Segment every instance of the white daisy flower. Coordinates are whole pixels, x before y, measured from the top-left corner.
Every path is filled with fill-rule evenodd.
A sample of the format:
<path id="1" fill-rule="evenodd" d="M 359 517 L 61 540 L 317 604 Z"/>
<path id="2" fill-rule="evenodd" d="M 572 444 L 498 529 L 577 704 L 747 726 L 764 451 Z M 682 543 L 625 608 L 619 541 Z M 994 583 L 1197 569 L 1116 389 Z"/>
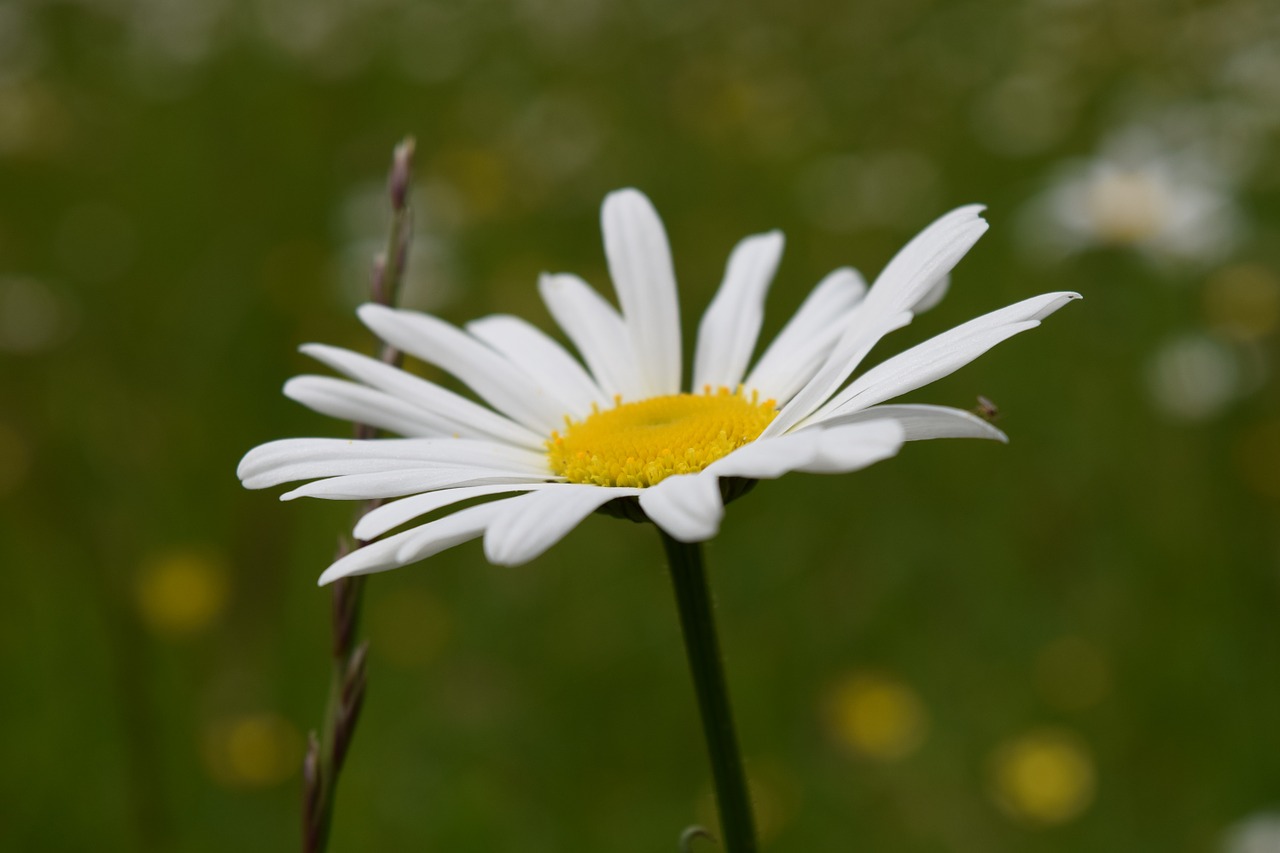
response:
<path id="1" fill-rule="evenodd" d="M 380 539 L 339 559 L 322 574 L 319 583 L 396 568 L 481 536 L 488 561 L 510 566 L 533 560 L 604 504 L 641 511 L 675 540 L 697 543 L 715 536 L 724 513 L 724 498 L 733 484 L 780 477 L 789 472 L 837 473 L 854 471 L 896 454 L 904 441 L 952 436 L 1007 440 L 1003 432 L 967 411 L 939 406 L 882 404 L 952 372 L 1007 338 L 1031 328 L 1079 294 L 1064 292 L 1037 296 L 970 321 L 908 350 L 846 382 L 873 346 L 936 297 L 951 269 L 987 229 L 980 205 L 960 208 L 935 221 L 893 258 L 870 289 L 853 269 L 840 268 L 821 281 L 759 359 L 750 364 L 762 322 L 764 297 L 782 253 L 783 236 L 775 231 L 746 238 L 732 251 L 720 289 L 700 321 L 690 391 L 682 391 L 682 353 L 677 289 L 667 237 L 657 213 L 643 193 L 628 188 L 608 195 L 601 210 L 605 248 L 621 311 L 574 275 L 544 275 L 538 286 L 548 309 L 582 357 L 582 364 L 545 333 L 513 315 L 487 316 L 461 329 L 427 314 L 369 304 L 358 309 L 361 320 L 382 340 L 461 379 L 487 406 L 361 354 L 312 343 L 302 350 L 352 380 L 303 375 L 286 383 L 285 394 L 317 411 L 406 436 L 373 440 L 291 439 L 267 443 L 247 453 L 237 471 L 248 489 L 310 480 L 282 496 L 353 500 L 400 498 L 362 516 L 354 536 L 367 542 L 434 512 L 477 498 L 491 498 Z"/>
<path id="2" fill-rule="evenodd" d="M 1231 193 L 1229 175 L 1204 154 L 1193 149 L 1175 150 L 1163 145 L 1154 134 L 1136 131 L 1121 135 L 1104 147 L 1103 153 L 1091 160 L 1067 163 L 1056 174 L 1051 186 L 1028 206 L 1024 227 L 1026 239 L 1034 251 L 1051 256 L 1098 246 L 1134 248 L 1153 261 L 1211 262 L 1220 259 L 1236 244 L 1242 230 L 1242 217 Z"/>

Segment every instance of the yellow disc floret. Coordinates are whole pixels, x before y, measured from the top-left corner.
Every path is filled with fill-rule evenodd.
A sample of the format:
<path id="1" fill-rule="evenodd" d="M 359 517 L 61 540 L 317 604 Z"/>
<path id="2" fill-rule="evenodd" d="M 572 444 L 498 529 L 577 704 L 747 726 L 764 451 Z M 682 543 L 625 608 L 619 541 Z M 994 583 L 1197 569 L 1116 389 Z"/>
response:
<path id="1" fill-rule="evenodd" d="M 546 445 L 552 470 L 572 483 L 647 488 L 670 476 L 698 472 L 738 448 L 756 439 L 776 415 L 775 400 L 760 401 L 755 391 L 749 395 L 722 387 L 714 392 L 708 387 L 703 394 L 677 394 L 624 403 L 618 400 L 612 409 L 602 410 L 593 407 L 593 413 L 579 422 L 566 417 L 566 430 L 553 433 Z"/>

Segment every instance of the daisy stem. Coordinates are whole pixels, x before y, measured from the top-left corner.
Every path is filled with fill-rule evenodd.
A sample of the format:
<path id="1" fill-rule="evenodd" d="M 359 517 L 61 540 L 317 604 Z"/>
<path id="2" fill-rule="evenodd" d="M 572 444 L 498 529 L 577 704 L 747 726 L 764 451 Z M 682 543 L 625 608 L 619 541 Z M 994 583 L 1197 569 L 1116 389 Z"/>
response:
<path id="1" fill-rule="evenodd" d="M 701 547 L 699 543 L 683 543 L 660 531 L 672 578 L 683 635 L 711 764 L 725 853 L 757 853 L 757 845 L 748 788 L 734 727 Z"/>
<path id="2" fill-rule="evenodd" d="M 321 733 L 310 732 L 303 767 L 303 818 L 302 847 L 304 853 L 322 853 L 327 849 L 338 779 L 356 728 L 365 695 L 367 642 L 356 642 L 365 577 L 342 578 L 332 586 L 332 670 L 328 700 Z M 386 251 L 374 259 L 370 284 L 371 301 L 387 306 L 395 305 L 407 263 L 412 233 L 412 211 L 408 203 L 415 140 L 408 138 L 395 147 L 387 187 L 391 211 L 391 224 Z M 383 362 L 398 367 L 403 354 L 385 344 L 379 354 Z M 376 438 L 377 430 L 365 424 L 356 424 L 354 437 L 360 441 Z M 339 557 L 366 543 L 340 543 Z M 378 506 L 381 501 L 368 501 L 361 507 L 360 516 Z"/>

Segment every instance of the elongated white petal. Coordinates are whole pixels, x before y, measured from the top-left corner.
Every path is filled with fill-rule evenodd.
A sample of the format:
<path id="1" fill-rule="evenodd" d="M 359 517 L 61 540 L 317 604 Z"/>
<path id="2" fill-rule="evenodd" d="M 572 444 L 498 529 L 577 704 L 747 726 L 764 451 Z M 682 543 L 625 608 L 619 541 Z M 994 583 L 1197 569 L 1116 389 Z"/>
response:
<path id="1" fill-rule="evenodd" d="M 539 490 L 557 484 L 537 483 L 519 483 L 452 488 L 412 495 L 376 507 L 359 519 L 352 533 L 356 539 L 364 541 L 371 540 L 402 524 L 424 515 L 465 500 L 498 494 Z"/>
<path id="2" fill-rule="evenodd" d="M 914 314 L 919 315 L 937 306 L 949 291 L 950 287 L 950 274 L 941 277 L 916 303 L 912 309 Z"/>
<path id="3" fill-rule="evenodd" d="M 608 302 L 581 279 L 569 274 L 542 275 L 539 281 L 539 291 L 550 313 L 580 353 L 594 377 L 610 400 L 617 395 L 631 401 L 645 396 L 644 388 L 633 353 L 629 331 L 622 318 Z"/>
<path id="4" fill-rule="evenodd" d="M 325 570 L 318 579 L 318 585 L 323 586 L 345 577 L 373 573 L 397 568 L 404 564 L 395 559 L 396 550 L 416 532 L 416 528 L 357 549 L 338 559 Z"/>
<path id="5" fill-rule="evenodd" d="M 242 460 L 238 469 L 241 476 L 255 475 L 278 465 L 307 461 L 346 458 L 386 459 L 408 463 L 418 462 L 455 464 L 517 466 L 535 474 L 550 473 L 543 454 L 493 441 L 445 438 L 381 438 L 365 440 L 334 438 L 293 438 L 268 442 L 249 451 Z"/>
<path id="6" fill-rule="evenodd" d="M 773 398 L 779 406 L 785 405 L 821 366 L 849 321 L 849 313 L 865 295 L 866 286 L 860 275 L 851 268 L 839 268 L 826 276 L 814 289 L 766 350 L 744 381 L 746 389 L 757 390 L 766 398 Z"/>
<path id="7" fill-rule="evenodd" d="M 310 482 L 282 495 L 281 500 L 291 500 L 303 497 L 314 497 L 333 500 L 366 500 L 378 498 L 391 498 L 435 490 L 468 486 L 530 483 L 532 478 L 520 471 L 506 471 L 490 468 L 435 465 L 428 467 L 338 476 Z"/>
<path id="8" fill-rule="evenodd" d="M 828 415 L 859 410 L 896 397 L 948 375 L 981 355 L 1003 340 L 1039 325 L 1041 319 L 1069 302 L 1080 298 L 1077 293 L 1063 292 L 1036 296 L 972 320 L 919 344 L 867 371 L 816 413 L 810 422 L 821 423 Z"/>
<path id="9" fill-rule="evenodd" d="M 258 446 L 246 454 L 238 467 L 238 474 L 247 488 L 262 488 L 303 479 L 427 466 L 432 464 L 494 468 L 506 472 L 517 471 L 533 479 L 552 477 L 544 455 L 494 442 L 462 439 L 380 439 L 361 441 L 350 439 L 303 439 L 279 440 Z"/>
<path id="10" fill-rule="evenodd" d="M 904 439 L 904 427 L 895 421 L 884 417 L 853 425 L 829 428 L 808 428 L 770 439 L 761 439 L 739 449 L 708 467 L 703 473 L 724 477 L 732 476 L 756 479 L 774 479 L 793 471 L 832 473 L 853 471 L 896 454 Z"/>
<path id="11" fill-rule="evenodd" d="M 840 388 L 865 356 L 884 335 L 909 323 L 917 306 L 987 230 L 987 223 L 981 219 L 982 205 L 970 205 L 948 213 L 930 225 L 899 251 L 880 274 L 857 310 L 851 313 L 851 322 L 821 368 L 787 405 L 765 431 L 766 436 L 778 435 L 790 430 L 810 415 Z"/>
<path id="12" fill-rule="evenodd" d="M 416 416 L 430 425 L 435 435 L 491 438 L 527 447 L 541 448 L 547 438 L 491 410 L 429 381 L 375 359 L 340 348 L 319 344 L 305 344 L 299 350 L 344 374 L 386 393 L 423 412 Z"/>
<path id="13" fill-rule="evenodd" d="M 822 421 L 822 428 L 832 428 L 836 426 L 892 417 L 904 427 L 906 441 L 925 440 L 943 438 L 973 438 L 988 439 L 1008 443 L 1008 436 L 989 422 L 968 411 L 949 407 L 920 404 L 892 404 L 874 406 L 845 414 L 832 416 Z M 796 434 L 805 434 L 806 430 Z"/>
<path id="14" fill-rule="evenodd" d="M 650 519 L 675 539 L 684 542 L 705 541 L 717 533 L 724 515 L 724 508 L 717 477 L 705 471 L 697 474 L 670 476 L 651 488 L 644 489 L 639 498 L 641 507 Z"/>
<path id="15" fill-rule="evenodd" d="M 420 409 L 378 390 L 332 377 L 304 375 L 292 378 L 285 383 L 283 392 L 286 396 L 319 413 L 407 436 L 438 436 L 444 434 L 445 422 Z"/>
<path id="16" fill-rule="evenodd" d="M 767 439 L 759 439 L 737 450 L 709 466 L 705 471 L 720 477 L 741 477 L 753 479 L 776 479 L 788 473 L 802 468 L 812 462 L 816 456 L 820 439 L 817 430 L 794 433 Z"/>
<path id="17" fill-rule="evenodd" d="M 624 189 L 608 194 L 603 205 L 601 215 L 607 261 L 627 325 L 646 396 L 655 396 L 679 393 L 681 381 L 681 338 L 675 276 L 667 237 L 659 217 L 647 197 L 635 189 Z"/>
<path id="18" fill-rule="evenodd" d="M 391 309 L 381 305 L 366 304 L 357 309 L 361 320 L 381 338 L 401 350 L 442 368 L 464 382 L 489 404 L 518 422 L 536 431 L 547 432 L 563 424 L 563 407 L 544 389 L 537 387 L 526 375 L 514 370 L 504 357 L 452 325 L 433 316 L 413 311 Z"/>
<path id="19" fill-rule="evenodd" d="M 496 512 L 496 502 L 462 510 L 447 517 L 366 545 L 353 551 L 335 562 L 320 576 L 318 583 L 322 586 L 342 578 L 373 573 L 397 568 L 482 535 L 486 525 Z M 404 553 L 406 546 L 412 546 L 412 550 Z"/>
<path id="20" fill-rule="evenodd" d="M 694 366 L 692 389 L 697 392 L 707 387 L 736 389 L 743 378 L 763 322 L 765 296 L 782 254 L 784 238 L 778 230 L 742 240 L 731 253 L 720 289 L 705 313 L 700 324 Z"/>
<path id="21" fill-rule="evenodd" d="M 824 429 L 820 428 L 820 439 L 816 456 L 811 462 L 796 470 L 813 473 L 850 473 L 896 455 L 905 439 L 905 431 L 901 424 L 892 420 L 882 419 Z"/>
<path id="22" fill-rule="evenodd" d="M 394 556 L 402 565 L 420 560 L 482 535 L 490 524 L 500 516 L 507 503 L 515 498 L 499 500 L 463 509 L 444 518 L 422 525 L 413 531 L 416 535 L 403 541 Z"/>
<path id="23" fill-rule="evenodd" d="M 591 413 L 593 404 L 604 406 L 611 401 L 581 365 L 552 338 L 522 319 L 508 315 L 493 315 L 467 324 L 467 331 L 503 355 L 517 368 L 528 374 L 538 388 L 546 389 L 562 404 L 562 412 L 581 418 Z"/>
<path id="24" fill-rule="evenodd" d="M 910 323 L 913 315 L 908 311 L 890 316 L 879 325 L 871 326 L 862 322 L 860 316 L 865 309 L 865 303 L 850 312 L 853 326 L 840 339 L 815 374 L 782 409 L 762 433 L 762 437 L 772 437 L 786 433 L 802 422 L 840 387 L 857 366 L 883 336 Z"/>
<path id="25" fill-rule="evenodd" d="M 933 222 L 910 241 L 892 258 L 878 277 L 867 296 L 867 306 L 882 317 L 906 310 L 917 312 L 922 301 L 927 305 L 932 291 L 986 231 L 989 226 L 981 217 L 984 205 L 968 205 L 949 212 Z"/>
<path id="26" fill-rule="evenodd" d="M 502 511 L 489 526 L 485 535 L 484 547 L 486 558 L 495 565 L 515 566 L 529 561 L 542 554 L 603 504 L 617 497 L 639 494 L 637 489 L 617 489 L 586 485 L 560 484 L 503 502 Z"/>

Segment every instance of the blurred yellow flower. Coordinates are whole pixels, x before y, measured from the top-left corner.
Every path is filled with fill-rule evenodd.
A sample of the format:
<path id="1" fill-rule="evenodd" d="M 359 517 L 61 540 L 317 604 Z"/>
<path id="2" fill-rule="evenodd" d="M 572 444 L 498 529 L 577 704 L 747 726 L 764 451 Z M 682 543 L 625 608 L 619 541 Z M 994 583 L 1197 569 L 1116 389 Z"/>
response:
<path id="1" fill-rule="evenodd" d="M 1052 728 L 1035 729 L 1005 742 L 995 750 L 991 760 L 992 794 L 995 801 L 1009 815 L 1028 822 L 1049 825 L 1065 823 L 1079 816 L 1091 803 L 1094 795 L 1095 775 L 1092 757 L 1083 741 L 1071 732 Z"/>
<path id="2" fill-rule="evenodd" d="M 1252 425 L 1243 431 L 1235 443 L 1233 454 L 1238 475 L 1248 487 L 1261 496 L 1273 500 L 1280 500 L 1280 418 L 1272 418 Z"/>
<path id="3" fill-rule="evenodd" d="M 890 676 L 872 673 L 861 673 L 845 677 L 830 690 L 826 703 L 827 717 L 832 737 L 841 745 L 862 756 L 880 761 L 895 761 L 904 758 L 918 749 L 925 740 L 928 726 L 927 711 L 917 694 L 907 685 Z"/>
<path id="4" fill-rule="evenodd" d="M 229 591 L 228 573 L 225 564 L 219 557 L 200 550 L 183 550 L 158 555 L 147 562 L 137 576 L 135 586 L 136 604 L 142 620 L 156 633 L 171 637 L 194 634 L 206 629 L 220 616 L 225 607 Z"/>
<path id="5" fill-rule="evenodd" d="M 790 769 L 776 761 L 752 759 L 748 762 L 747 779 L 759 840 L 766 845 L 774 841 L 791 822 L 799 808 L 802 797 L 800 784 Z M 713 790 L 709 787 L 699 795 L 695 808 L 699 824 L 709 827 L 718 825 L 719 819 L 717 806 Z"/>
<path id="6" fill-rule="evenodd" d="M 288 780 L 299 769 L 302 752 L 302 737 L 292 723 L 276 713 L 263 712 L 216 720 L 207 726 L 203 739 L 203 754 L 210 774 L 216 782 L 227 787 L 244 788 L 270 787 Z"/>

